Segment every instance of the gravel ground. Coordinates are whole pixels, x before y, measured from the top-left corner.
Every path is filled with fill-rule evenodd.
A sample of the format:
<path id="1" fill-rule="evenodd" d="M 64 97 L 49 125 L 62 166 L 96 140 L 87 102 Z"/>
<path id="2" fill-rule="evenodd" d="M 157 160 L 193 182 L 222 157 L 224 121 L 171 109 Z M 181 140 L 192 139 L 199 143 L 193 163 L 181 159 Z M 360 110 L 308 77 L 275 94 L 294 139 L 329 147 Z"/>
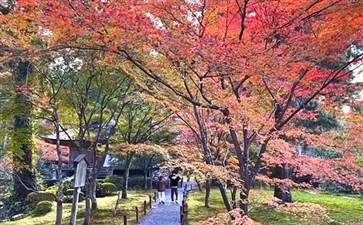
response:
<path id="1" fill-rule="evenodd" d="M 183 196 L 183 190 L 181 187 L 178 191 L 178 202 L 179 204 L 171 202 L 171 190 L 167 188 L 165 195 L 165 204 L 158 205 L 157 203 L 154 205 L 152 210 L 146 216 L 142 218 L 139 224 L 142 225 L 180 225 L 180 207 Z"/>
<path id="2" fill-rule="evenodd" d="M 181 203 L 183 199 L 183 192 L 184 188 L 179 188 L 178 193 L 178 204 L 176 203 L 171 202 L 171 189 L 167 189 L 165 193 L 165 204 L 158 205 L 158 199 L 156 204 L 154 205 L 152 210 L 145 216 L 140 221 L 139 225 L 180 225 L 180 209 Z M 193 183 L 193 187 L 196 187 L 195 183 L 192 181 L 188 184 Z M 184 185 L 186 184 L 185 182 Z"/>

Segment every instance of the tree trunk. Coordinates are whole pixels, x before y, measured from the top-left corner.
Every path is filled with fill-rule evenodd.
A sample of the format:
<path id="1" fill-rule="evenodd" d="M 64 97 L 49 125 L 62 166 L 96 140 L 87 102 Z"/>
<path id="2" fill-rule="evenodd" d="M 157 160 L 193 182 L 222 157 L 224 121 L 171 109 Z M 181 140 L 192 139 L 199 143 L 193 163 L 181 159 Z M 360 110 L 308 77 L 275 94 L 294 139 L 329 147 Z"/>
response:
<path id="1" fill-rule="evenodd" d="M 231 193 L 232 207 L 235 208 L 237 207 L 236 202 L 237 191 L 237 187 L 235 186 L 234 185 Z"/>
<path id="2" fill-rule="evenodd" d="M 291 193 L 291 189 L 290 187 L 275 185 L 274 192 L 274 197 L 278 198 L 278 199 L 282 200 L 283 203 L 289 203 L 293 202 L 293 201 Z M 289 178 L 290 174 L 290 169 L 285 167 L 287 166 L 285 165 L 280 166 L 276 166 L 274 170 L 274 177 L 281 179 L 285 179 Z"/>
<path id="3" fill-rule="evenodd" d="M 246 188 L 245 186 L 245 190 L 240 192 L 240 202 L 239 206 L 241 210 L 242 210 L 244 215 L 248 215 L 248 207 L 249 203 L 248 201 L 249 195 L 249 191 L 250 191 L 248 187 Z"/>
<path id="4" fill-rule="evenodd" d="M 62 203 L 63 193 L 63 189 L 62 184 L 63 186 L 62 166 L 62 162 L 60 146 L 60 130 L 58 118 L 58 113 L 56 108 L 53 108 L 53 112 L 54 122 L 56 129 L 56 148 L 58 160 L 58 166 L 57 170 L 58 174 L 58 190 L 57 201 L 56 218 L 55 225 L 61 225 L 62 223 L 63 201 Z"/>
<path id="5" fill-rule="evenodd" d="M 153 166 L 151 166 L 149 170 L 149 189 L 152 189 L 153 187 L 153 178 L 152 180 L 153 176 Z"/>
<path id="6" fill-rule="evenodd" d="M 62 219 L 63 207 L 63 203 L 61 197 L 60 199 L 58 194 L 57 203 L 56 214 L 56 218 L 55 225 L 62 225 Z"/>
<path id="7" fill-rule="evenodd" d="M 125 170 L 124 175 L 124 182 L 122 190 L 122 197 L 123 199 L 127 199 L 128 197 L 128 188 L 129 172 L 129 168 L 128 166 Z"/>
<path id="8" fill-rule="evenodd" d="M 143 174 L 144 180 L 144 188 L 145 190 L 148 189 L 148 185 L 147 180 L 148 170 L 144 170 L 144 176 Z"/>
<path id="9" fill-rule="evenodd" d="M 96 193 L 97 181 L 95 177 L 93 180 L 92 178 L 91 189 L 91 203 L 92 201 L 91 208 L 92 210 L 97 209 L 98 206 L 97 203 Z M 97 177 L 97 174 L 96 175 Z"/>
<path id="10" fill-rule="evenodd" d="M 223 200 L 224 206 L 225 204 L 226 209 L 228 212 L 232 210 L 232 208 L 228 199 L 227 193 L 225 188 L 223 184 L 222 183 L 218 183 L 218 188 L 219 186 L 220 192 Z"/>
<path id="11" fill-rule="evenodd" d="M 84 225 L 90 225 L 91 223 L 91 206 L 92 208 L 91 203 L 91 184 L 88 184 L 86 187 L 86 195 L 85 206 L 86 204 L 85 212 Z"/>
<path id="12" fill-rule="evenodd" d="M 211 184 L 211 180 L 209 177 L 206 181 L 206 186 L 205 201 L 205 207 L 209 208 L 210 206 L 210 196 Z"/>
<path id="13" fill-rule="evenodd" d="M 19 60 L 14 65 L 14 74 L 16 85 L 16 95 L 14 103 L 16 108 L 14 111 L 14 129 L 12 141 L 14 147 L 13 150 L 13 169 L 14 193 L 10 200 L 12 203 L 19 202 L 25 207 L 25 197 L 31 192 L 37 189 L 37 184 L 33 168 L 32 156 L 33 154 L 31 147 L 32 143 L 31 111 L 31 105 L 30 98 L 27 93 L 27 82 L 26 84 L 27 77 L 30 72 L 30 62 L 23 62 Z M 14 208 L 14 214 L 20 213 L 25 208 L 23 207 Z"/>
<path id="14" fill-rule="evenodd" d="M 132 153 L 128 153 L 126 158 L 125 167 L 124 178 L 124 182 L 122 190 L 122 197 L 123 199 L 127 199 L 128 197 L 128 188 L 129 172 L 131 164 L 134 155 L 133 151 Z"/>
<path id="15" fill-rule="evenodd" d="M 197 184 L 198 188 L 200 192 L 203 192 L 200 182 L 197 178 L 196 176 L 194 179 Z"/>

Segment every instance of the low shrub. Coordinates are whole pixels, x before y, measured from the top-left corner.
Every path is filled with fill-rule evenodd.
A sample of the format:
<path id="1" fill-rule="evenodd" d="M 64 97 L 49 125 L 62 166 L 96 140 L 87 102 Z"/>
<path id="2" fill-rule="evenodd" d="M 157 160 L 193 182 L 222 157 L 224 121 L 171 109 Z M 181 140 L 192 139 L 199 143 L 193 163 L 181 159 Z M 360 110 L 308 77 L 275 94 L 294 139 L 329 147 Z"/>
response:
<path id="1" fill-rule="evenodd" d="M 129 177 L 128 186 L 128 187 L 132 188 L 139 187 L 143 187 L 144 185 L 144 178 L 141 176 L 131 176 L 133 177 Z"/>
<path id="2" fill-rule="evenodd" d="M 74 190 L 75 189 L 70 188 L 72 189 L 68 189 L 64 191 L 64 195 L 69 195 L 73 196 Z"/>
<path id="3" fill-rule="evenodd" d="M 109 175 L 111 176 L 107 176 L 104 181 L 105 182 L 110 183 L 112 183 L 118 188 L 116 189 L 121 190 L 123 185 L 123 177 L 115 175 Z"/>
<path id="4" fill-rule="evenodd" d="M 68 178 L 64 179 L 63 184 L 62 186 L 63 190 L 72 189 L 73 187 L 73 176 L 71 177 L 66 177 Z"/>
<path id="5" fill-rule="evenodd" d="M 62 198 L 63 203 L 72 203 L 73 201 L 73 196 L 63 196 L 63 200 Z"/>
<path id="6" fill-rule="evenodd" d="M 52 207 L 53 203 L 50 201 L 40 201 L 40 203 L 39 201 L 33 210 L 32 209 L 32 214 L 36 216 L 39 216 L 44 215 L 49 212 L 52 211 Z"/>
<path id="7" fill-rule="evenodd" d="M 72 195 L 67 195 L 63 196 L 63 200 L 62 198 L 63 203 L 72 203 L 73 201 L 73 189 L 72 191 Z M 81 202 L 85 200 L 85 194 L 82 192 L 80 192 L 79 195 L 79 202 Z"/>
<path id="8" fill-rule="evenodd" d="M 111 195 L 112 193 L 117 191 L 118 190 L 115 184 L 107 182 L 103 183 L 100 185 L 103 190 L 106 194 L 107 195 Z"/>
<path id="9" fill-rule="evenodd" d="M 52 186 L 48 187 L 45 191 L 45 192 L 49 193 L 53 193 L 56 197 L 58 194 L 58 186 Z"/>
<path id="10" fill-rule="evenodd" d="M 332 221 L 329 217 L 326 209 L 318 204 L 312 203 L 308 203 L 297 202 L 293 203 L 286 203 L 282 208 L 283 211 L 289 214 L 293 215 L 298 216 L 306 221 L 312 222 L 310 223 L 312 224 L 330 224 Z"/>
<path id="11" fill-rule="evenodd" d="M 28 194 L 25 200 L 27 205 L 36 205 L 41 201 L 48 201 L 52 202 L 56 200 L 56 196 L 52 193 L 46 192 L 32 192 Z"/>

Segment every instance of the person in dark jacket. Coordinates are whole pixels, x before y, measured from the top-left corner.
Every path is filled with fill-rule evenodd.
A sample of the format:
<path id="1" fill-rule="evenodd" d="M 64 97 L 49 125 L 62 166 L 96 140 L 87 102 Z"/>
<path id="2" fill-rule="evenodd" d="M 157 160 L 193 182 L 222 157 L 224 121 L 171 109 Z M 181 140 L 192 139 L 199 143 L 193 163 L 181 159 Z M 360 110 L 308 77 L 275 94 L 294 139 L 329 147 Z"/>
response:
<path id="1" fill-rule="evenodd" d="M 179 175 L 178 175 L 176 171 L 173 171 L 171 175 L 169 175 L 171 191 L 171 201 L 177 203 L 178 203 L 178 183 L 181 179 Z M 174 194 L 175 196 L 175 202 L 174 199 Z"/>
<path id="2" fill-rule="evenodd" d="M 163 176 L 160 176 L 156 184 L 156 188 L 158 193 L 159 204 L 165 204 L 165 192 L 167 184 L 166 185 L 166 180 L 164 180 Z"/>

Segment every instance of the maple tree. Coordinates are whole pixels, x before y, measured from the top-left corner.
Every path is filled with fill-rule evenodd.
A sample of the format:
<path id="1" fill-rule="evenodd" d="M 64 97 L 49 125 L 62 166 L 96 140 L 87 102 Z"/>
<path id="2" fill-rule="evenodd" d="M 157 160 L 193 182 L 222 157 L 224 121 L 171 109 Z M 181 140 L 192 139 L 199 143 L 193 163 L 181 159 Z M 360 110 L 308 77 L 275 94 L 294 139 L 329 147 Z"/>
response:
<path id="1" fill-rule="evenodd" d="M 346 57 L 352 45 L 362 43 L 362 2 L 345 0 L 265 1 L 250 0 L 238 1 L 218 1 L 214 0 L 188 1 L 167 0 L 163 1 L 49 1 L 18 1 L 19 9 L 13 16 L 2 16 L 1 39 L 5 50 L 1 57 L 3 61 L 21 53 L 24 57 L 31 58 L 41 55 L 43 51 L 55 51 L 59 49 L 84 49 L 106 52 L 112 61 L 130 71 L 138 84 L 169 106 L 178 105 L 177 110 L 191 109 L 216 111 L 216 120 L 204 126 L 196 125 L 202 134 L 208 126 L 216 126 L 228 134 L 237 160 L 238 178 L 242 187 L 240 191 L 240 208 L 248 214 L 248 198 L 252 182 L 257 178 L 270 182 L 266 177 L 260 175 L 261 169 L 267 165 L 278 166 L 285 164 L 292 166 L 300 176 L 308 174 L 315 177 L 348 182 L 344 177 L 351 178 L 349 184 L 357 189 L 361 188 L 360 167 L 355 166 L 356 160 L 349 149 L 343 149 L 343 158 L 328 160 L 296 155 L 295 147 L 286 141 L 286 137 L 303 135 L 305 130 L 290 122 L 298 118 L 314 118 L 315 114 L 305 110 L 307 105 L 320 96 L 324 96 L 327 105 L 335 105 L 334 96 L 345 93 L 350 84 L 346 83 L 353 77 L 349 66 L 362 60 L 362 54 L 352 52 L 350 58 Z M 205 139 L 201 144 L 204 149 L 209 150 Z M 213 161 L 205 157 L 206 164 L 214 165 Z M 340 168 L 349 167 L 349 174 Z M 317 169 L 322 167 L 327 168 L 326 172 Z"/>
<path id="2" fill-rule="evenodd" d="M 135 158 L 138 152 L 144 152 L 150 154 L 162 153 L 164 150 L 156 145 L 161 144 L 166 144 L 171 141 L 173 136 L 170 130 L 170 123 L 168 123 L 172 114 L 166 109 L 157 105 L 153 105 L 143 100 L 135 94 L 132 99 L 125 107 L 125 113 L 121 116 L 118 128 L 118 133 L 115 137 L 114 142 L 118 143 L 115 148 L 115 152 L 124 156 L 125 171 L 123 175 L 124 181 L 122 191 L 122 198 L 128 198 L 128 188 L 129 172 L 131 165 Z"/>

